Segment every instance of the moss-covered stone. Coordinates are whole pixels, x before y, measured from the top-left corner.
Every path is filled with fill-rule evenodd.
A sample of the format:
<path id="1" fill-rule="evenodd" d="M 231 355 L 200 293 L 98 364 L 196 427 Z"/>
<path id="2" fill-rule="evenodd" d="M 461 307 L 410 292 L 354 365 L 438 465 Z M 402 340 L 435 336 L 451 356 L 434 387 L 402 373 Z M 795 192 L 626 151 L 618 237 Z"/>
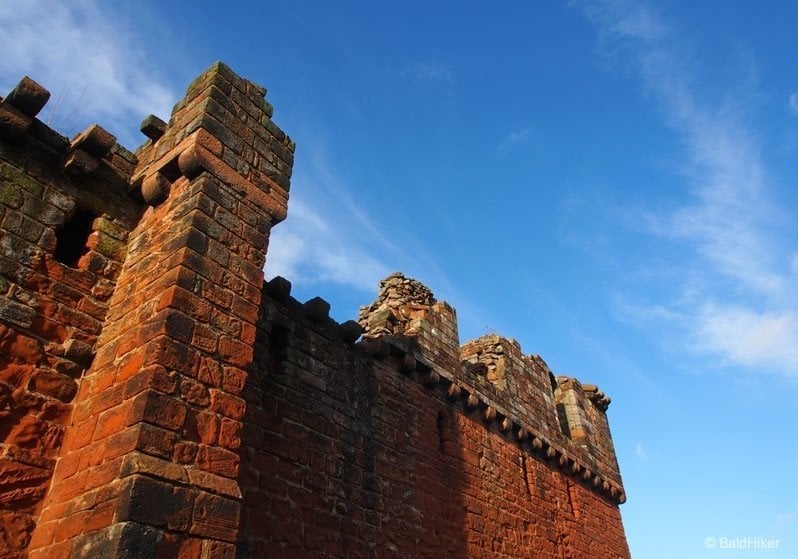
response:
<path id="1" fill-rule="evenodd" d="M 44 191 L 44 186 L 40 183 L 17 169 L 7 164 L 0 165 L 0 176 L 7 179 L 18 186 L 36 196 L 41 197 Z"/>
<path id="2" fill-rule="evenodd" d="M 125 258 L 127 249 L 126 244 L 101 231 L 97 231 L 90 236 L 89 245 L 90 247 L 101 254 L 119 262 L 123 262 Z"/>
<path id="3" fill-rule="evenodd" d="M 28 195 L 26 195 L 20 210 L 24 214 L 47 226 L 56 227 L 63 225 L 66 219 L 66 215 L 64 211 L 46 202 L 39 198 Z"/>
<path id="4" fill-rule="evenodd" d="M 75 201 L 72 197 L 57 189 L 52 187 L 47 189 L 45 197 L 48 203 L 49 203 L 65 212 L 67 215 L 71 215 L 75 207 Z"/>
<path id="5" fill-rule="evenodd" d="M 123 241 L 127 240 L 128 232 L 126 229 L 103 216 L 95 219 L 93 223 L 93 229 L 106 233 L 117 240 Z"/>
<path id="6" fill-rule="evenodd" d="M 17 209 L 23 204 L 23 198 L 19 188 L 4 179 L 0 179 L 0 203 L 11 208 Z"/>

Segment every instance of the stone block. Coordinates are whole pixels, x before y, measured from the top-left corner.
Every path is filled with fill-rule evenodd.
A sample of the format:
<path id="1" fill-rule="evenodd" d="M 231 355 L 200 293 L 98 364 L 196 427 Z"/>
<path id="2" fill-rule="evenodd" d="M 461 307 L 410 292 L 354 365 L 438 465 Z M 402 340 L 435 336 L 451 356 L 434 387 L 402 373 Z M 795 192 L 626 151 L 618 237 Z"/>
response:
<path id="1" fill-rule="evenodd" d="M 0 296 L 0 320 L 24 328 L 29 328 L 32 324 L 36 314 L 34 309 L 11 300 L 5 297 Z"/>
<path id="2" fill-rule="evenodd" d="M 142 122 L 140 126 L 140 131 L 154 142 L 164 135 L 166 131 L 167 125 L 163 120 L 154 115 L 148 115 Z"/>
<path id="3" fill-rule="evenodd" d="M 97 124 L 93 124 L 77 136 L 71 143 L 72 149 L 79 149 L 98 159 L 104 158 L 110 151 L 116 143 L 116 137 Z"/>
<path id="4" fill-rule="evenodd" d="M 43 87 L 25 75 L 6 98 L 4 102 L 14 106 L 29 117 L 35 117 L 45 105 L 50 97 L 50 93 Z"/>

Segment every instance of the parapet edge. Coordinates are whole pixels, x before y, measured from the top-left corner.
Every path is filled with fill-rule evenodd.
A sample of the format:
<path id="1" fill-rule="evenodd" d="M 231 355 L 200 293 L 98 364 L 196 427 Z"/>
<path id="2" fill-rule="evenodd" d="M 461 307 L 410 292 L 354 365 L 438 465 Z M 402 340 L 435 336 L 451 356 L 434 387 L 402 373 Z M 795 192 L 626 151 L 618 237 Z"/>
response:
<path id="1" fill-rule="evenodd" d="M 358 321 L 337 322 L 329 316 L 330 304 L 317 297 L 302 303 L 290 296 L 291 282 L 279 276 L 264 284 L 264 293 L 273 301 L 301 315 L 331 337 L 336 337 L 376 361 L 392 360 L 399 373 L 415 380 L 442 399 L 470 414 L 477 415 L 488 429 L 494 424 L 501 434 L 527 452 L 548 461 L 553 467 L 615 503 L 622 504 L 626 501 L 626 494 L 617 468 L 608 467 L 592 457 L 592 448 L 560 431 L 551 431 L 550 419 L 542 424 L 533 415 L 520 413 L 468 380 L 465 370 L 469 367 L 468 359 L 461 359 L 461 349 L 457 337 L 456 313 L 448 303 L 437 301 L 429 290 L 420 283 L 395 272 L 381 282 L 380 293 L 374 303 L 362 308 Z M 555 377 L 540 355 L 524 355 L 517 341 L 493 334 L 467 342 L 463 348 L 490 342 L 498 342 L 512 348 L 511 352 L 526 367 L 534 367 L 544 373 L 551 392 L 545 416 L 557 417 L 554 391 L 558 385 L 558 378 L 565 379 L 570 377 Z M 610 400 L 594 385 L 582 385 L 576 382 L 603 417 Z M 441 366 L 438 358 L 453 354 L 456 350 L 458 357 L 454 365 Z"/>

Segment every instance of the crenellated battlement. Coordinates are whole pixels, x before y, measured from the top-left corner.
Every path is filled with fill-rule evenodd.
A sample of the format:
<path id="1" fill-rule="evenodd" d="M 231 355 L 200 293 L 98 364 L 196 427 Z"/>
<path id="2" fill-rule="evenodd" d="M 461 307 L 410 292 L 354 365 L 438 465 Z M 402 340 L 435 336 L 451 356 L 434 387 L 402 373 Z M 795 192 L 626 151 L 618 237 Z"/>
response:
<path id="1" fill-rule="evenodd" d="M 364 331 L 363 338 L 378 339 L 385 336 L 402 337 L 414 341 L 416 349 L 425 361 L 440 374 L 447 377 L 456 369 L 459 361 L 459 337 L 455 310 L 445 302 L 438 302 L 428 288 L 416 280 L 406 278 L 402 273 L 393 273 L 380 282 L 378 297 L 371 305 L 361 308 L 358 321 Z"/>
<path id="2" fill-rule="evenodd" d="M 61 557 L 357 557 L 483 556 L 494 553 L 500 536 L 503 556 L 629 557 L 617 504 L 626 500 L 606 416 L 609 399 L 597 387 L 554 374 L 539 356 L 524 354 L 517 341 L 491 334 L 460 345 L 456 310 L 421 283 L 396 272 L 380 282 L 377 300 L 360 310 L 358 319 L 339 323 L 329 316 L 330 304 L 318 296 L 302 303 L 291 296 L 291 282 L 281 277 L 263 282 L 271 228 L 286 218 L 295 144 L 275 123 L 265 90 L 217 62 L 190 84 L 168 120 L 149 114 L 140 125 L 146 140 L 134 153 L 119 145 L 114 135 L 96 124 L 69 140 L 36 118 L 50 97 L 46 89 L 26 76 L 0 103 L 0 555 L 14 559 Z"/>
<path id="3" fill-rule="evenodd" d="M 431 290 L 416 280 L 395 272 L 380 282 L 377 299 L 369 306 L 361 308 L 359 321 L 364 330 L 367 351 L 379 359 L 392 355 L 399 360 L 398 366 L 404 373 L 420 371 L 424 384 L 430 386 L 443 384 L 450 399 L 464 402 L 467 409 L 482 410 L 483 421 L 499 423 L 501 431 L 509 433 L 521 444 L 531 441 L 532 449 L 553 460 L 557 466 L 586 481 L 615 500 L 623 503 L 625 496 L 605 413 L 610 400 L 593 385 L 583 385 L 576 379 L 554 375 L 540 355 L 525 355 L 517 341 L 492 334 L 459 345 L 455 311 L 449 304 L 435 300 Z M 456 362 L 450 359 L 456 351 L 459 356 Z M 377 340 L 387 344 L 390 349 L 380 345 Z"/>
<path id="4" fill-rule="evenodd" d="M 60 171 L 75 182 L 103 183 L 107 186 L 118 188 L 126 186 L 137 162 L 133 154 L 117 143 L 115 136 L 96 124 L 89 127 L 71 141 L 42 122 L 36 117 L 50 99 L 50 92 L 26 75 L 5 99 L 0 98 L 0 137 L 9 144 L 26 153 L 37 163 L 46 166 L 52 171 Z"/>
<path id="5" fill-rule="evenodd" d="M 272 121 L 273 109 L 265 98 L 266 89 L 238 76 L 223 63 L 217 62 L 188 87 L 185 98 L 175 104 L 168 125 L 152 114 L 142 122 L 142 131 L 150 139 L 136 151 L 140 163 L 131 181 L 131 187 L 140 188 L 145 200 L 156 205 L 167 198 L 172 182 L 181 176 L 193 177 L 205 170 L 231 186 L 239 195 L 247 197 L 257 207 L 270 215 L 273 225 L 285 219 L 295 143 Z"/>

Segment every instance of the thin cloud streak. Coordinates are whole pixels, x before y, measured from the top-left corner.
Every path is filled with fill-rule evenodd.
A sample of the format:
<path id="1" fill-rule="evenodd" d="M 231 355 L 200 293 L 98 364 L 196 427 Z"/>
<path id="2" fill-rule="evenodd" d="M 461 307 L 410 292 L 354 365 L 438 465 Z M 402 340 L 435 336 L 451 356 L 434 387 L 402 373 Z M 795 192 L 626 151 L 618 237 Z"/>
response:
<path id="1" fill-rule="evenodd" d="M 601 53 L 608 59 L 624 58 L 633 62 L 644 91 L 657 102 L 668 125 L 679 135 L 687 156 L 684 175 L 690 186 L 690 201 L 672 213 L 662 216 L 644 212 L 641 223 L 646 232 L 686 244 L 690 250 L 683 260 L 672 265 L 688 270 L 687 277 L 701 276 L 704 287 L 696 292 L 694 280 L 677 285 L 676 301 L 659 301 L 652 308 L 650 326 L 659 327 L 677 317 L 687 344 L 696 353 L 716 356 L 725 364 L 755 369 L 763 367 L 775 373 L 798 377 L 798 317 L 794 278 L 786 272 L 794 262 L 794 246 L 789 248 L 786 234 L 778 235 L 778 224 L 786 221 L 770 200 L 772 190 L 755 131 L 751 128 L 741 102 L 731 98 L 702 102 L 699 97 L 700 85 L 691 74 L 687 58 L 680 54 L 681 44 L 652 9 L 643 3 L 621 0 L 576 3 L 588 20 L 598 28 Z"/>
<path id="2" fill-rule="evenodd" d="M 706 304 L 700 309 L 698 328 L 699 339 L 712 351 L 727 358 L 731 362 L 751 367 L 765 365 L 775 368 L 782 368 L 784 373 L 793 376 L 798 376 L 798 313 L 785 311 L 767 312 L 759 312 L 746 308 L 729 305 L 719 307 L 713 304 Z"/>
<path id="3" fill-rule="evenodd" d="M 517 128 L 508 133 L 499 143 L 496 149 L 499 154 L 504 154 L 513 148 L 528 143 L 530 140 L 530 132 L 528 128 Z"/>
<path id="4" fill-rule="evenodd" d="M 455 85 L 454 74 L 450 68 L 441 64 L 433 62 L 424 62 L 411 65 L 402 71 L 402 75 L 410 76 L 417 82 L 443 83 L 451 87 Z"/>
<path id="5" fill-rule="evenodd" d="M 363 210 L 354 203 L 347 188 L 337 176 L 324 154 L 324 147 L 314 140 L 306 140 L 304 150 L 310 154 L 309 161 L 298 164 L 293 180 L 290 204 L 289 218 L 272 232 L 265 271 L 268 277 L 280 275 L 301 283 L 311 284 L 330 283 L 349 286 L 364 291 L 373 291 L 381 278 L 391 272 L 389 266 L 375 254 L 395 254 L 399 250 L 385 238 Z"/>
<path id="6" fill-rule="evenodd" d="M 296 281 L 311 284 L 329 282 L 346 285 L 366 291 L 372 291 L 380 278 L 386 276 L 390 270 L 383 262 L 373 257 L 362 247 L 357 246 L 353 232 L 339 228 L 340 223 L 333 223 L 322 217 L 318 211 L 301 200 L 291 200 L 291 219 L 274 229 L 270 243 L 266 272 L 269 277 L 280 275 Z"/>
<path id="7" fill-rule="evenodd" d="M 108 13 L 108 7 L 92 0 L 83 0 L 66 3 L 47 0 L 33 0 L 22 2 L 0 2 L 0 52 L 0 86 L 4 94 L 24 75 L 29 75 L 51 91 L 52 99 L 39 117 L 66 135 L 73 135 L 92 122 L 98 122 L 119 136 L 121 142 L 132 150 L 145 139 L 135 132 L 135 125 L 146 115 L 155 114 L 168 118 L 176 96 L 168 85 L 158 78 L 148 63 L 148 55 L 139 47 L 140 39 L 134 36 L 116 14 Z"/>

